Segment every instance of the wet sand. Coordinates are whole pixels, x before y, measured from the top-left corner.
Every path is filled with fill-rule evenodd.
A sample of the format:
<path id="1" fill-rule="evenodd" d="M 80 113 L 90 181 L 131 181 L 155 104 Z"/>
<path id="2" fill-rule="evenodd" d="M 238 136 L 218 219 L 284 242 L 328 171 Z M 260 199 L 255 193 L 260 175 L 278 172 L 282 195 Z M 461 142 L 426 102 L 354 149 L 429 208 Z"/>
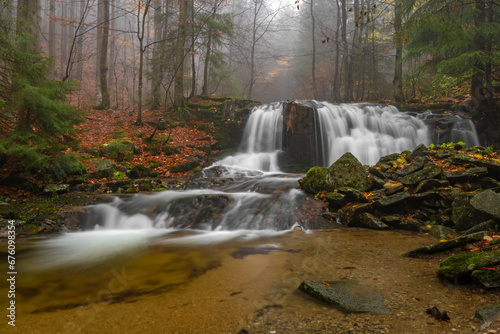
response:
<path id="1" fill-rule="evenodd" d="M 17 313 L 15 330 L 6 324 L 0 326 L 0 332 L 41 333 L 187 333 L 250 333 L 485 333 L 473 319 L 477 307 L 491 305 L 499 299 L 499 292 L 452 286 L 438 279 L 435 272 L 443 256 L 415 259 L 403 257 L 404 252 L 436 241 L 430 236 L 398 231 L 376 231 L 360 229 L 351 229 L 309 233 L 298 232 L 243 242 L 233 241 L 215 245 L 167 246 L 158 240 L 146 249 L 96 265 L 85 267 L 63 268 L 34 272 L 27 271 L 28 261 L 18 275 L 16 299 Z M 353 279 L 381 293 L 391 311 L 389 315 L 346 314 L 332 307 L 317 301 L 296 289 L 302 280 L 338 280 Z M 426 315 L 425 310 L 433 306 L 447 311 L 452 321 L 438 321 Z M 496 323 L 487 330 L 500 330 Z M 2 287 L 0 293 L 6 297 L 6 290 Z"/>

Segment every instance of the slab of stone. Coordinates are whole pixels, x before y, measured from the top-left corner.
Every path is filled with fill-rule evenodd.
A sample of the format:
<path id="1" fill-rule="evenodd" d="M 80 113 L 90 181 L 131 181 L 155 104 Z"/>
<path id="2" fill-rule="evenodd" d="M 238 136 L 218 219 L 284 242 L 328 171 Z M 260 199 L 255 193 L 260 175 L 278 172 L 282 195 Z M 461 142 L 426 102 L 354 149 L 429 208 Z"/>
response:
<path id="1" fill-rule="evenodd" d="M 427 163 L 422 169 L 409 175 L 400 178 L 399 180 L 403 185 L 408 186 L 412 186 L 418 184 L 424 180 L 429 179 L 436 178 L 440 179 L 442 175 L 442 170 L 441 166 L 436 165 L 432 163 Z"/>
<path id="2" fill-rule="evenodd" d="M 496 319 L 500 316 L 500 301 L 492 305 L 478 308 L 475 313 L 475 320 L 481 324 L 482 325 L 486 325 L 490 323 Z"/>
<path id="3" fill-rule="evenodd" d="M 410 162 L 414 160 L 418 157 L 420 157 L 424 156 L 429 152 L 427 148 L 424 144 L 419 144 L 418 146 L 413 149 L 411 153 L 407 156 L 406 160 L 409 162 Z"/>
<path id="4" fill-rule="evenodd" d="M 355 189 L 362 192 L 366 191 L 372 187 L 372 183 L 365 169 L 355 156 L 348 152 L 344 154 L 328 168 L 329 172 L 327 176 L 327 183 L 331 183 L 336 188 L 341 188 L 346 187 Z"/>
<path id="5" fill-rule="evenodd" d="M 477 194 L 471 199 L 470 203 L 475 209 L 492 217 L 500 221 L 500 195 L 491 190 L 486 190 Z"/>
<path id="6" fill-rule="evenodd" d="M 367 212 L 364 213 L 360 214 L 359 218 L 361 225 L 368 228 L 376 230 L 386 230 L 391 228 L 375 216 L 374 215 Z"/>
<path id="7" fill-rule="evenodd" d="M 411 163 L 405 167 L 400 170 L 396 171 L 399 176 L 405 176 L 413 173 L 423 168 L 425 164 L 429 161 L 429 157 L 425 157 L 419 156 Z"/>
<path id="8" fill-rule="evenodd" d="M 409 252 L 405 254 L 405 256 L 412 257 L 417 257 L 425 255 L 432 254 L 444 251 L 465 245 L 465 244 L 483 240 L 484 235 L 485 231 L 481 231 L 475 233 L 458 237 L 447 241 L 434 244 L 418 248 Z"/>
<path id="9" fill-rule="evenodd" d="M 49 184 L 44 187 L 43 192 L 46 193 L 59 194 L 66 193 L 69 191 L 70 185 L 68 184 Z"/>
<path id="10" fill-rule="evenodd" d="M 385 304 L 383 297 L 377 292 L 373 290 L 368 286 L 360 284 L 354 281 L 303 281 L 298 288 L 313 297 L 338 308 L 342 311 L 350 313 L 360 313 L 387 314 L 391 313 Z"/>
<path id="11" fill-rule="evenodd" d="M 466 181 L 476 178 L 479 178 L 480 176 L 484 176 L 488 174 L 488 169 L 485 167 L 474 167 L 476 168 L 471 168 L 463 170 L 452 171 L 445 174 L 446 179 L 453 182 Z"/>
<path id="12" fill-rule="evenodd" d="M 375 207 L 382 208 L 392 206 L 398 204 L 402 202 L 410 196 L 407 192 L 402 192 L 389 196 L 388 196 L 380 200 L 374 202 L 373 204 Z"/>
<path id="13" fill-rule="evenodd" d="M 451 217 L 456 229 L 463 230 L 467 230 L 478 224 L 490 219 L 489 215 L 481 212 L 481 211 L 474 208 L 470 202 L 473 197 L 473 194 L 458 194 L 452 203 L 452 215 Z"/>
<path id="14" fill-rule="evenodd" d="M 491 267 L 500 264 L 500 250 L 493 251 L 480 253 L 472 252 L 464 254 L 454 255 L 447 258 L 441 262 L 440 267 L 436 272 L 440 277 L 452 280 L 469 275 L 483 267 Z"/>
<path id="15" fill-rule="evenodd" d="M 417 186 L 414 191 L 416 193 L 420 193 L 437 188 L 446 187 L 450 185 L 449 181 L 445 180 L 431 179 L 428 179 L 421 181 Z"/>

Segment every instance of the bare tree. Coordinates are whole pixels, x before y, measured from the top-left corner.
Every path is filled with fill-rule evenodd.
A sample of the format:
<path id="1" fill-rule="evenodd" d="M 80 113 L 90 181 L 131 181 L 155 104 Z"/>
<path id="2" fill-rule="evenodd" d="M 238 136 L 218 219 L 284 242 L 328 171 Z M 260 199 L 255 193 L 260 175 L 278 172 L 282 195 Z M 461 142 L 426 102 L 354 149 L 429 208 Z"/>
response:
<path id="1" fill-rule="evenodd" d="M 139 52 L 140 56 L 139 63 L 138 86 L 138 111 L 136 123 L 138 125 L 142 125 L 142 96 L 143 78 L 144 56 L 146 49 L 144 46 L 145 25 L 149 9 L 150 9 L 151 3 L 152 0 L 148 0 L 145 2 L 138 0 L 137 17 L 137 38 L 139 41 Z M 142 20 L 140 14 L 143 9 Z"/>
<path id="2" fill-rule="evenodd" d="M 175 50 L 175 63 L 176 68 L 174 86 L 174 107 L 182 107 L 184 102 L 184 87 L 183 83 L 184 77 L 184 65 L 185 51 L 184 49 L 186 37 L 186 27 L 188 11 L 188 0 L 181 0 L 179 3 L 179 19 L 177 35 L 177 40 Z"/>

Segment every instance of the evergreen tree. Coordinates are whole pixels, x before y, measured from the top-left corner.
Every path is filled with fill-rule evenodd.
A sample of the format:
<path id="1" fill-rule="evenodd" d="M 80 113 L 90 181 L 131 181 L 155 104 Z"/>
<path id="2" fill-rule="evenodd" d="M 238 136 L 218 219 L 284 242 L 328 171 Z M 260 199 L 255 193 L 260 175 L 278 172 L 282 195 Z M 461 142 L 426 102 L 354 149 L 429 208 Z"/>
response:
<path id="1" fill-rule="evenodd" d="M 414 58 L 426 61 L 426 67 L 434 72 L 435 77 L 448 81 L 447 84 L 460 85 L 467 84 L 473 108 L 484 111 L 495 111 L 497 107 L 493 98 L 493 85 L 492 68 L 497 68 L 500 64 L 499 40 L 500 32 L 500 5 L 492 0 L 446 0 L 444 1 L 424 1 L 414 8 L 414 12 L 406 23 L 403 37 L 408 40 L 407 44 L 408 56 Z M 416 2 L 407 0 L 406 5 L 411 9 Z M 493 117 L 498 119 L 498 113 Z"/>
<path id="2" fill-rule="evenodd" d="M 18 18 L 16 31 L 14 31 L 14 21 L 2 14 L 0 18 L 0 74 L 2 78 L 2 84 L 0 88 L 0 123 L 3 123 L 0 134 L 0 154 L 5 157 L 15 159 L 28 170 L 38 170 L 52 165 L 60 151 L 67 149 L 69 144 L 74 143 L 74 138 L 70 135 L 74 130 L 74 125 L 81 121 L 81 113 L 64 102 L 67 95 L 76 86 L 72 83 L 49 80 L 53 59 L 44 58 L 38 49 L 32 46 L 38 44 L 35 36 L 30 33 L 33 29 L 29 26 L 37 23 Z M 3 5 L 8 5 L 7 1 L 2 1 Z"/>

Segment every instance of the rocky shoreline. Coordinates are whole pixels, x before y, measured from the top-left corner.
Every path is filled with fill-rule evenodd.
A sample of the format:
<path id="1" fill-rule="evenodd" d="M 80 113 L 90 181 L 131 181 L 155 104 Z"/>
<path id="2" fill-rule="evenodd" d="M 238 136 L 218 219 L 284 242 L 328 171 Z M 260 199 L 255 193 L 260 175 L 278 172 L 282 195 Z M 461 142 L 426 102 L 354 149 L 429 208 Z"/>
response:
<path id="1" fill-rule="evenodd" d="M 401 229 L 430 234 L 438 239 L 435 244 L 410 251 L 405 255 L 411 257 L 423 257 L 440 252 L 449 255 L 436 270 L 437 276 L 453 284 L 473 284 L 482 288 L 493 289 L 500 287 L 500 236 L 498 232 L 500 220 L 500 161 L 497 155 L 483 147 L 465 148 L 457 143 L 433 148 L 420 145 L 413 150 L 382 157 L 373 167 L 363 166 L 351 153 L 346 153 L 328 168 L 312 167 L 304 178 L 299 181 L 301 188 L 317 199 L 328 203 L 329 213 L 322 214 L 348 227 L 361 227 L 378 230 Z M 500 314 L 500 305 L 496 304 L 477 311 L 476 318 L 485 325 Z"/>

